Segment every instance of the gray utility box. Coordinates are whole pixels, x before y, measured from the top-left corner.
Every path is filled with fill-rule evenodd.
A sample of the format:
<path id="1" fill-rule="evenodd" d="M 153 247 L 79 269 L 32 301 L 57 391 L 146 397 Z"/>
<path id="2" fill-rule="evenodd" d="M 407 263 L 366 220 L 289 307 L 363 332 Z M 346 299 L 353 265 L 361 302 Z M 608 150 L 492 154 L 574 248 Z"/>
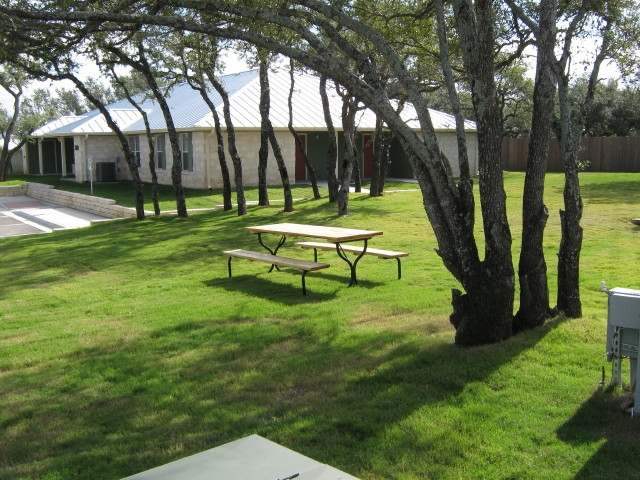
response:
<path id="1" fill-rule="evenodd" d="M 621 386 L 621 359 L 627 356 L 630 360 L 630 379 L 631 389 L 635 392 L 634 401 L 634 410 L 640 410 L 640 389 L 636 388 L 640 372 L 637 367 L 638 355 L 638 349 L 640 345 L 640 290 L 635 290 L 616 287 L 608 291 L 603 284 L 603 290 L 609 295 L 608 304 L 607 339 L 607 359 L 613 363 L 612 385 Z"/>

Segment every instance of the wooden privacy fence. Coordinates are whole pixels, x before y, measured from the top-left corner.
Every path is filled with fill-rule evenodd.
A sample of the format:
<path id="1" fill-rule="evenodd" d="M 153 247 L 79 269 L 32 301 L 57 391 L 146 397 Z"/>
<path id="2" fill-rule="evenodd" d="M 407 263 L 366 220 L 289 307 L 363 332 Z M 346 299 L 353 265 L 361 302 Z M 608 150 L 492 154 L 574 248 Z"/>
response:
<path id="1" fill-rule="evenodd" d="M 579 159 L 589 163 L 584 170 L 591 172 L 640 172 L 640 137 L 583 137 Z M 502 146 L 502 157 L 504 170 L 513 171 L 525 171 L 528 151 L 529 138 L 504 138 Z M 549 159 L 547 171 L 554 172 L 560 172 L 564 170 L 558 142 L 556 139 L 551 139 L 549 147 Z"/>

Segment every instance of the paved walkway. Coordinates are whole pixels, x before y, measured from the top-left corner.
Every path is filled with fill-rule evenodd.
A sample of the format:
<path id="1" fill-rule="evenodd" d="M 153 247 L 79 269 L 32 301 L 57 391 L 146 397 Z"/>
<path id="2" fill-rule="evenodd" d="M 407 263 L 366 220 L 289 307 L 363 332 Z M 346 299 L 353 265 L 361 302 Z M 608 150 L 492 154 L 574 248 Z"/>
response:
<path id="1" fill-rule="evenodd" d="M 88 226 L 95 222 L 106 220 L 106 218 L 45 202 L 24 196 L 16 197 L 0 197 L 0 238 L 23 235 L 50 233 L 57 230 L 74 229 Z"/>

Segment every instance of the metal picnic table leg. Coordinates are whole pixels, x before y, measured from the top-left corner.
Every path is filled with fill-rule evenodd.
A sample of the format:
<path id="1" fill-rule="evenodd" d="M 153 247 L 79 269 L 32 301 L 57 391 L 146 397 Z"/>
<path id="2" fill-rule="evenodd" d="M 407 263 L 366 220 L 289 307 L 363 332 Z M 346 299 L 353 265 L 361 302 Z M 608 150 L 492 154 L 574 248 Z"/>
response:
<path id="1" fill-rule="evenodd" d="M 265 244 L 262 238 L 262 234 L 260 231 L 258 234 L 258 239 L 260 244 L 272 255 L 276 255 L 281 246 L 285 243 L 286 239 L 286 235 L 282 235 L 275 249 L 273 250 Z M 272 264 L 271 267 L 268 272 L 270 273 L 273 269 L 275 267 L 278 271 L 280 270 L 278 266 Z"/>
<path id="2" fill-rule="evenodd" d="M 365 255 L 367 248 L 368 243 L 368 239 L 364 239 L 364 244 L 363 249 L 353 262 L 351 262 L 346 254 L 343 250 L 340 243 L 336 243 L 336 250 L 340 258 L 347 262 L 350 267 L 350 271 L 351 277 L 349 287 L 353 285 L 358 285 L 357 276 L 356 271 L 359 260 Z"/>

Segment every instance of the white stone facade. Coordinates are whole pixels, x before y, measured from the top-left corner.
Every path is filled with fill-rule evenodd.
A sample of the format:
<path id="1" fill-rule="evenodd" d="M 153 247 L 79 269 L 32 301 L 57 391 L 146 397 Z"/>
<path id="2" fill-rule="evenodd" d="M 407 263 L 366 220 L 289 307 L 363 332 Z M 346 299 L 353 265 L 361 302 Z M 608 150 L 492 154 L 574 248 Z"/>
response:
<path id="1" fill-rule="evenodd" d="M 218 188 L 223 187 L 215 131 L 194 131 L 192 135 L 193 161 L 193 171 L 182 171 L 182 187 L 197 189 Z M 95 180 L 95 163 L 99 161 L 116 161 L 116 179 L 121 180 L 129 180 L 131 176 L 120 145 L 115 136 L 88 137 L 81 150 L 76 151 L 76 181 L 87 181 L 86 168 L 86 161 L 77 162 L 86 153 L 93 161 L 93 175 Z M 242 160 L 243 185 L 255 187 L 258 183 L 258 171 L 259 131 L 237 131 L 236 136 L 236 147 Z M 290 132 L 281 131 L 276 134 L 287 168 L 290 179 L 295 177 L 295 143 Z M 159 184 L 172 185 L 171 172 L 173 158 L 168 137 L 165 133 L 166 169 L 155 168 Z M 142 180 L 151 183 L 151 175 L 148 163 L 149 149 L 145 134 L 140 134 L 140 162 L 139 173 Z M 270 148 L 267 173 L 267 184 L 281 184 L 280 175 L 274 155 Z M 233 162 L 229 153 L 226 132 L 223 132 L 225 143 L 226 162 L 229 170 L 232 186 L 235 181 Z M 84 167 L 79 174 L 78 163 Z"/>
<path id="2" fill-rule="evenodd" d="M 456 134 L 447 132 L 445 133 L 438 133 L 436 134 L 440 148 L 450 163 L 453 176 L 458 178 L 460 175 L 460 171 L 458 161 L 458 147 Z M 466 137 L 468 157 L 470 172 L 470 176 L 476 176 L 478 173 L 478 161 L 477 140 L 477 136 L 476 132 L 467 132 Z"/>
<path id="3" fill-rule="evenodd" d="M 97 181 L 97 162 L 116 162 L 116 180 L 130 180 L 131 176 L 120 143 L 115 135 L 94 135 L 86 137 L 74 136 L 75 152 L 75 168 L 76 182 L 89 182 L 88 160 L 92 163 L 91 173 L 94 181 Z M 222 188 L 222 178 L 218 155 L 215 131 L 192 131 L 192 171 L 182 171 L 182 182 L 184 187 L 197 189 Z M 241 130 L 236 132 L 236 146 L 242 161 L 243 185 L 255 187 L 258 183 L 258 154 L 260 146 L 260 132 L 253 130 Z M 289 130 L 276 132 L 291 183 L 295 177 L 295 142 Z M 453 175 L 459 177 L 457 138 L 454 133 L 442 132 L 437 134 L 441 150 L 450 159 Z M 148 163 L 149 149 L 145 134 L 139 134 L 140 154 L 139 176 L 145 182 L 151 182 L 151 175 Z M 167 133 L 165 135 L 165 158 L 166 168 L 156 168 L 159 184 L 172 185 L 171 170 L 173 157 Z M 467 139 L 469 162 L 472 176 L 478 174 L 477 136 L 475 132 L 467 132 Z M 267 174 L 267 182 L 271 185 L 281 184 L 281 180 L 276 160 L 270 147 Z M 235 180 L 233 162 L 229 153 L 226 132 L 223 132 L 227 165 L 233 187 Z"/>

